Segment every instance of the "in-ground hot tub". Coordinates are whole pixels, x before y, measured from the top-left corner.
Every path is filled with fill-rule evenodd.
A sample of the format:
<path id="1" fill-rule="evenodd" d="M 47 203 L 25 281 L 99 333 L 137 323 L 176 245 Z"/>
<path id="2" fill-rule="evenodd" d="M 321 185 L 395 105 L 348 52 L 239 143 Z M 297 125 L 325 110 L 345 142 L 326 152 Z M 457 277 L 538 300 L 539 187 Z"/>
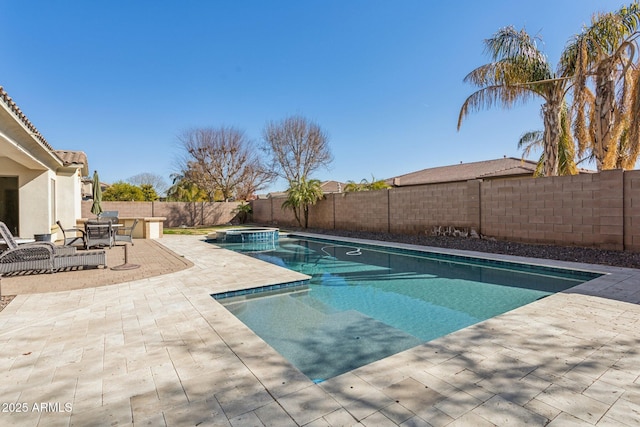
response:
<path id="1" fill-rule="evenodd" d="M 252 228 L 241 228 L 216 231 L 215 240 L 219 242 L 232 243 L 248 243 L 271 242 L 277 241 L 279 237 L 279 228 L 257 227 Z"/>

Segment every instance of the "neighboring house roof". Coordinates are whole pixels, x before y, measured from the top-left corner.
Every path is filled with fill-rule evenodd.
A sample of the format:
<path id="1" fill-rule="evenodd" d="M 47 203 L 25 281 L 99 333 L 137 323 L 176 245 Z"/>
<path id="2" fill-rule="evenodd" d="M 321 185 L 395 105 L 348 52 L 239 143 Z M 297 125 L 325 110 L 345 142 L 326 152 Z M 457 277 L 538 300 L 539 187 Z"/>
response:
<path id="1" fill-rule="evenodd" d="M 533 161 L 510 157 L 499 159 L 459 164 L 425 169 L 388 179 L 386 182 L 394 186 L 404 186 L 450 182 L 456 182 L 477 179 L 488 179 L 532 176 L 536 170 L 537 163 Z"/>
<path id="2" fill-rule="evenodd" d="M 82 193 L 83 199 L 93 199 L 93 178 L 88 176 L 84 176 L 81 180 L 82 188 Z M 100 184 L 101 191 L 106 191 L 110 186 L 110 185 L 101 181 Z"/>
<path id="3" fill-rule="evenodd" d="M 329 180 L 330 181 L 325 181 L 321 183 L 321 187 L 323 191 L 323 193 L 327 194 L 328 193 L 341 193 L 344 187 L 343 183 L 337 181 Z"/>
<path id="4" fill-rule="evenodd" d="M 272 198 L 285 197 L 287 196 L 287 192 L 286 191 L 284 192 L 271 192 L 267 194 L 267 198 Z"/>

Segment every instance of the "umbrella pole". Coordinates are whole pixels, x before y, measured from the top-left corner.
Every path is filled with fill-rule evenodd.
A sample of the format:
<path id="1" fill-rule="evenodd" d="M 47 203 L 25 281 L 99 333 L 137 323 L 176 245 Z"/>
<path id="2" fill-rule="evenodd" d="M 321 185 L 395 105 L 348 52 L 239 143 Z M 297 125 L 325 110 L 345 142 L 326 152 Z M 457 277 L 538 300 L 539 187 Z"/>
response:
<path id="1" fill-rule="evenodd" d="M 140 267 L 140 265 L 136 264 L 129 264 L 128 261 L 128 246 L 126 243 L 124 246 L 124 264 L 110 268 L 113 270 L 127 270 L 136 269 Z"/>

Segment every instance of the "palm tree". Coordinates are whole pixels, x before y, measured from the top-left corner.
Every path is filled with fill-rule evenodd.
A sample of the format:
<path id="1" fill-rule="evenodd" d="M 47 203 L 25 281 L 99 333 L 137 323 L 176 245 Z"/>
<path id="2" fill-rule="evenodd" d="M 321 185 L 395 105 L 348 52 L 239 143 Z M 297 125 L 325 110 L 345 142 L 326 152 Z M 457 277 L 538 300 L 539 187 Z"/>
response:
<path id="1" fill-rule="evenodd" d="M 251 204 L 247 203 L 240 203 L 232 212 L 237 214 L 238 219 L 239 219 L 241 224 L 243 224 L 247 221 L 250 216 L 252 212 L 252 208 Z"/>
<path id="2" fill-rule="evenodd" d="M 309 206 L 313 205 L 324 196 L 323 195 L 320 181 L 316 179 L 307 180 L 304 176 L 298 181 L 290 183 L 290 187 L 287 191 L 287 199 L 283 202 L 282 207 L 284 209 L 288 208 L 292 210 L 297 221 L 301 227 L 308 228 L 308 224 Z M 304 225 L 301 223 L 304 218 Z"/>
<path id="3" fill-rule="evenodd" d="M 371 191 L 385 189 L 392 187 L 383 180 L 376 180 L 374 176 L 372 176 L 372 180 L 362 179 L 360 183 L 356 183 L 353 181 L 348 181 L 344 189 L 345 193 L 346 192 Z"/>
<path id="4" fill-rule="evenodd" d="M 514 27 L 510 26 L 501 29 L 491 38 L 484 42 L 493 62 L 478 67 L 463 79 L 481 88 L 466 99 L 461 108 L 458 123 L 458 130 L 469 112 L 491 107 L 496 103 L 506 109 L 535 97 L 541 97 L 545 102 L 541 107 L 544 125 L 543 144 L 543 176 L 557 175 L 558 167 L 558 149 L 561 132 L 561 111 L 570 82 L 566 77 L 556 75 L 546 57 L 537 47 L 535 40 L 525 30 L 517 31 Z"/>
<path id="5" fill-rule="evenodd" d="M 172 181 L 172 186 L 167 191 L 167 199 L 171 201 L 200 202 L 208 200 L 207 194 L 196 185 L 185 177 L 185 175 L 176 173 L 171 175 Z"/>
<path id="6" fill-rule="evenodd" d="M 346 184 L 344 188 L 344 192 L 356 192 L 363 191 L 364 189 L 362 183 L 356 183 L 355 181 L 349 180 Z"/>
<path id="7" fill-rule="evenodd" d="M 594 15 L 591 26 L 583 30 L 566 48 L 563 54 L 562 61 L 565 67 L 574 73 L 576 116 L 574 131 L 578 139 L 579 155 L 591 149 L 598 170 L 621 167 L 630 169 L 634 166 L 640 152 L 640 129 L 638 125 L 640 118 L 640 71 L 637 57 L 640 16 L 640 7 L 637 1 L 615 12 L 603 13 Z M 595 89 L 595 94 L 591 92 L 590 83 Z"/>
<path id="8" fill-rule="evenodd" d="M 571 131 L 570 117 L 567 104 L 563 104 L 560 120 L 561 124 L 561 133 L 558 148 L 558 175 L 573 175 L 578 173 L 577 165 L 575 161 L 575 146 Z M 537 131 L 526 132 L 518 143 L 518 149 L 523 149 L 523 157 L 528 157 L 532 150 L 542 148 L 544 143 L 544 131 Z M 542 176 L 544 161 L 544 153 L 539 160 L 534 176 Z"/>

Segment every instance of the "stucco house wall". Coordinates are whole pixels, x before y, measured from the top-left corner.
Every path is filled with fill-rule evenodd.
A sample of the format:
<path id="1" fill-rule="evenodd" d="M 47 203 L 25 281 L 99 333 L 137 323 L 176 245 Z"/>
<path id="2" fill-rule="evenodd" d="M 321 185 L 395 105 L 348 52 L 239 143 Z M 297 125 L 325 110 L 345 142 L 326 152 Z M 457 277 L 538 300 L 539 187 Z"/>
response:
<path id="1" fill-rule="evenodd" d="M 56 152 L 26 117 L 2 87 L 0 87 L 0 177 L 17 180 L 18 189 L 17 193 L 18 215 L 11 220 L 18 225 L 10 231 L 20 237 L 32 237 L 37 234 L 53 234 L 54 239 L 59 237 L 56 221 L 60 220 L 63 224 L 72 226 L 81 213 L 81 176 L 88 173 L 88 165 L 84 153 L 76 152 Z M 0 202 L 6 203 L 9 198 L 11 203 L 15 203 L 15 194 L 10 196 L 0 194 Z M 0 221 L 7 222 L 7 218 L 0 218 Z M 74 154 L 68 157 L 67 153 Z"/>

